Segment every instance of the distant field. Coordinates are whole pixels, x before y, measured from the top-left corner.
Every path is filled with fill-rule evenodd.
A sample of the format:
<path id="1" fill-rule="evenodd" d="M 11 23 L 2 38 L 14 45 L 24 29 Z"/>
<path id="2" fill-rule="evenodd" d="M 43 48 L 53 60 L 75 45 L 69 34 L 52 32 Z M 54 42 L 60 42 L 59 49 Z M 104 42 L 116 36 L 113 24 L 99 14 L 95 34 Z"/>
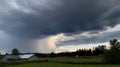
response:
<path id="1" fill-rule="evenodd" d="M 70 63 L 103 63 L 104 62 L 103 57 L 97 57 L 99 56 L 95 57 L 97 56 L 92 57 L 94 56 L 90 57 L 92 56 L 87 56 L 85 57 L 77 57 L 79 58 L 75 57 L 65 57 L 51 58 L 42 58 L 39 60 L 48 60 L 50 62 L 62 62 L 65 63 L 63 62 Z"/>
<path id="2" fill-rule="evenodd" d="M 120 67 L 120 65 L 85 65 L 81 64 L 83 65 L 75 64 L 68 64 L 54 63 L 27 63 L 29 64 L 24 64 L 18 65 L 6 66 L 9 67 Z"/>

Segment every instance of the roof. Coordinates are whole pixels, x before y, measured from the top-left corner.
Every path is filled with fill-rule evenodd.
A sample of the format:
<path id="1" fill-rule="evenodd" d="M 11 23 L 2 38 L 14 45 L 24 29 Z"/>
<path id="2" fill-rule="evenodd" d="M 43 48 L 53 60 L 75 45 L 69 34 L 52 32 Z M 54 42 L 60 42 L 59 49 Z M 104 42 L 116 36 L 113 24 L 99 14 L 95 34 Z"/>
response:
<path id="1" fill-rule="evenodd" d="M 18 56 L 22 59 L 27 59 L 32 57 L 33 56 L 35 55 L 33 54 L 26 54 L 24 55 L 20 55 Z"/>
<path id="2" fill-rule="evenodd" d="M 18 59 L 21 58 L 17 55 L 6 55 L 5 58 L 12 59 Z"/>
<path id="3" fill-rule="evenodd" d="M 11 59 L 28 59 L 34 56 L 34 54 L 25 54 L 21 55 L 8 55 L 4 56 L 3 60 L 4 58 Z"/>

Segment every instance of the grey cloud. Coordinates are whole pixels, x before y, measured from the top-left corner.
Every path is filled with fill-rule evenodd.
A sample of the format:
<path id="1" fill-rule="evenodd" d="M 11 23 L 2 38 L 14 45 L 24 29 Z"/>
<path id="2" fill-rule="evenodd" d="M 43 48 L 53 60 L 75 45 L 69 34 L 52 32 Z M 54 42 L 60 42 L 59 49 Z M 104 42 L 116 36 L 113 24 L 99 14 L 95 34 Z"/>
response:
<path id="1" fill-rule="evenodd" d="M 31 40 L 41 39 L 48 36 L 53 35 L 55 35 L 61 33 L 65 33 L 66 36 L 71 36 L 76 34 L 74 33 L 82 33 L 86 31 L 94 31 L 90 34 L 98 32 L 102 30 L 107 26 L 113 27 L 118 24 L 120 24 L 119 15 L 119 8 L 120 0 L 77 0 L 34 0 L 0 0 L 0 30 L 4 32 L 9 35 L 10 37 L 11 38 L 7 38 L 7 35 L 6 36 L 4 41 L 0 40 L 2 41 L 1 44 L 2 44 L 7 41 L 9 43 L 5 43 L 6 46 L 4 46 L 0 45 L 0 46 L 10 50 L 11 48 L 16 47 L 23 50 L 23 51 L 27 50 L 28 51 L 35 51 L 35 48 L 36 46 L 32 44 L 29 44 L 29 43 L 33 42 Z M 66 43 L 73 44 L 76 42 L 76 44 L 81 43 L 88 43 L 90 39 L 91 41 L 98 40 L 99 42 L 103 42 L 102 41 L 98 39 L 100 38 L 96 36 L 89 38 L 85 37 L 81 37 L 85 39 L 81 40 L 81 39 L 76 37 L 77 39 L 67 42 L 66 40 Z M 109 33 L 105 33 L 105 37 L 101 36 L 102 38 L 100 39 L 106 40 L 110 38 L 119 36 L 119 32 L 115 32 L 116 35 L 113 35 L 113 33 L 107 34 Z M 27 47 L 27 49 L 23 49 L 23 47 Z M 12 45 L 8 47 L 7 46 L 8 44 Z M 9 40 L 5 40 L 7 39 L 11 39 Z M 2 33 L 1 36 L 3 35 Z"/>
<path id="2" fill-rule="evenodd" d="M 112 1 L 106 0 L 108 1 L 100 0 L 99 1 L 93 0 L 90 1 L 86 0 L 85 1 L 79 0 L 74 1 L 72 0 L 66 1 L 62 0 L 58 1 L 54 0 L 48 1 L 50 0 L 34 0 L 36 1 L 29 0 L 31 1 L 23 0 L 19 1 L 19 0 L 12 0 L 11 2 L 13 1 L 13 3 L 8 5 L 8 4 L 5 5 L 5 6 L 10 9 L 5 11 L 10 12 L 9 16 L 8 14 L 7 14 L 2 17 L 1 15 L 1 23 L 5 23 L 1 25 L 1 29 L 2 29 L 8 33 L 14 35 L 18 36 L 31 37 L 38 37 L 41 35 L 48 35 L 55 34 L 63 32 L 64 33 L 74 33 L 79 31 L 80 32 L 92 30 L 102 30 L 104 27 L 104 25 L 108 26 L 112 26 L 111 23 L 114 25 L 118 24 L 119 23 L 115 23 L 113 24 L 112 22 L 106 23 L 104 21 L 103 25 L 102 22 L 97 21 L 97 20 L 102 14 L 106 12 L 113 7 L 117 5 L 114 5 L 117 4 L 119 2 L 116 0 L 110 0 Z M 10 3 L 10 1 L 3 1 L 4 3 Z M 110 5 L 113 1 L 115 4 Z M 31 12 L 29 13 L 29 11 L 33 11 L 34 12 Z M 27 13 L 23 11 L 28 11 Z M 106 5 L 105 2 L 108 2 Z M 13 5 L 13 7 L 9 6 L 12 5 Z M 13 8 L 14 7 L 16 8 Z"/>
<path id="3" fill-rule="evenodd" d="M 59 46 L 72 45 L 77 45 L 90 44 L 94 44 L 105 45 L 109 45 L 107 44 L 101 44 L 99 43 L 104 43 L 109 41 L 111 39 L 120 39 L 120 34 L 119 36 L 120 32 L 120 31 L 117 31 L 113 32 L 105 32 L 101 34 L 99 34 L 92 36 L 90 33 L 91 37 L 83 36 L 79 35 L 76 37 L 75 35 L 71 35 L 73 36 L 71 37 L 75 39 L 67 40 L 67 39 L 64 41 L 59 41 L 56 43 L 58 47 Z M 94 32 L 94 34 L 95 34 L 95 33 Z"/>

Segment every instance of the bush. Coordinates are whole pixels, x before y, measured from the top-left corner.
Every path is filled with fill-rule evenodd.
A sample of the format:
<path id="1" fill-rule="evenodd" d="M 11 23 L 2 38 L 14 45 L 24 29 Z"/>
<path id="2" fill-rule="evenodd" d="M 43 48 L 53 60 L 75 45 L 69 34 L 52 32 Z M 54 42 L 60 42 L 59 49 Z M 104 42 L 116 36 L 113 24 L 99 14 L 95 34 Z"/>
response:
<path id="1" fill-rule="evenodd" d="M 120 42 L 117 41 L 117 39 L 112 39 L 114 40 L 110 40 L 110 45 L 111 45 L 110 49 L 105 51 L 105 61 L 108 63 L 120 63 Z"/>

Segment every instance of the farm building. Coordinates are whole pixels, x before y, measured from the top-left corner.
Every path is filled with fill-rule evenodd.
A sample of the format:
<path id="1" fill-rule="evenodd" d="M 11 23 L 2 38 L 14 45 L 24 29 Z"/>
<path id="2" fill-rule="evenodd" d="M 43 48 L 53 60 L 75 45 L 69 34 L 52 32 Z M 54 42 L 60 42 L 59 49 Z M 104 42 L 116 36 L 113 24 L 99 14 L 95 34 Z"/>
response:
<path id="1" fill-rule="evenodd" d="M 20 57 L 17 55 L 8 55 L 4 56 L 2 60 L 4 61 L 13 60 L 20 60 Z"/>
<path id="2" fill-rule="evenodd" d="M 33 54 L 24 54 L 22 55 L 8 55 L 4 56 L 2 60 L 4 61 L 15 60 L 37 60 L 39 58 Z"/>

